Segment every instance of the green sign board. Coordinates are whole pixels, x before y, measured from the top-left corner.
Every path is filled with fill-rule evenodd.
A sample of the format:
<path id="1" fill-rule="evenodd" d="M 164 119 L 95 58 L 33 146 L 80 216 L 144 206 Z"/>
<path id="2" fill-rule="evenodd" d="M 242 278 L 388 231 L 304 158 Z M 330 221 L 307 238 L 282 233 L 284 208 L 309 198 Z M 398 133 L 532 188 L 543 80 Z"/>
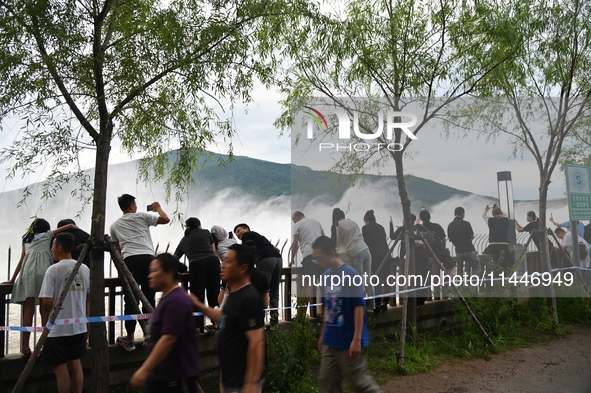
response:
<path id="1" fill-rule="evenodd" d="M 580 220 L 591 219 L 591 167 L 579 165 L 567 164 L 565 167 L 565 173 L 567 188 L 567 195 L 570 219 L 573 220 Z"/>

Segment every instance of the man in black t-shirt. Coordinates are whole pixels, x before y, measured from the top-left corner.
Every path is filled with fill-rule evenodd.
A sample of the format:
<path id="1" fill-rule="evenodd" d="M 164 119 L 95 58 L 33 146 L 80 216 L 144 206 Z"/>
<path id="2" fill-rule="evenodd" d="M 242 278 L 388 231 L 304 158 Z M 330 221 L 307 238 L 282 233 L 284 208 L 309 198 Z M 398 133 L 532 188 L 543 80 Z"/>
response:
<path id="1" fill-rule="evenodd" d="M 257 258 L 256 250 L 252 247 L 239 244 L 235 244 L 229 247 L 221 266 L 221 278 L 228 284 L 230 291 L 222 310 L 207 307 L 195 296 L 191 294 L 193 302 L 197 309 L 213 320 L 219 320 L 220 332 L 218 336 L 217 349 L 221 372 L 222 391 L 226 393 L 255 392 L 260 392 L 262 387 L 261 379 L 265 354 L 265 343 L 263 306 L 260 296 L 250 281 L 250 273 Z"/>
<path id="2" fill-rule="evenodd" d="M 260 259 L 257 263 L 257 268 L 261 270 L 266 276 L 269 281 L 270 291 L 270 304 L 271 308 L 277 308 L 279 301 L 279 288 L 282 265 L 282 259 L 278 249 L 271 244 L 265 237 L 256 232 L 250 230 L 249 226 L 243 223 L 235 226 L 234 232 L 238 238 L 244 243 L 249 240 L 254 242 L 260 255 Z M 270 312 L 270 322 L 272 329 L 278 325 L 278 311 L 274 310 Z"/>
<path id="3" fill-rule="evenodd" d="M 260 270 L 253 266 L 250 276 L 251 283 L 255 288 L 261 297 L 264 309 L 267 309 L 269 305 L 269 296 L 270 288 L 269 283 L 265 275 Z M 222 304 L 225 297 L 226 290 L 228 287 L 226 283 L 223 280 L 220 289 L 220 296 L 218 299 L 218 303 L 220 304 L 220 308 L 223 308 Z"/>
<path id="4" fill-rule="evenodd" d="M 439 224 L 431 222 L 431 217 L 429 211 L 423 209 L 419 214 L 416 222 L 415 229 L 420 232 L 425 236 L 427 241 L 430 239 L 434 240 L 429 245 L 446 270 L 447 274 L 453 276 L 457 273 L 457 269 L 455 261 L 451 257 L 449 252 L 446 247 L 446 237 L 445 232 Z"/>
<path id="5" fill-rule="evenodd" d="M 482 216 L 489 228 L 489 244 L 483 252 L 483 254 L 488 254 L 492 255 L 494 261 L 501 264 L 504 270 L 506 271 L 514 264 L 510 261 L 508 237 L 508 234 L 510 222 L 499 206 L 495 205 L 493 206 L 492 213 L 493 217 L 488 217 L 487 214 L 490 209 L 489 205 L 486 205 L 484 212 Z"/>
<path id="6" fill-rule="evenodd" d="M 481 263 L 472 241 L 474 238 L 474 233 L 470 223 L 464 220 L 465 215 L 465 211 L 463 207 L 457 207 L 454 212 L 455 219 L 448 225 L 448 237 L 450 241 L 454 245 L 457 257 L 466 262 L 471 266 L 471 275 L 479 275 L 481 272 Z"/>

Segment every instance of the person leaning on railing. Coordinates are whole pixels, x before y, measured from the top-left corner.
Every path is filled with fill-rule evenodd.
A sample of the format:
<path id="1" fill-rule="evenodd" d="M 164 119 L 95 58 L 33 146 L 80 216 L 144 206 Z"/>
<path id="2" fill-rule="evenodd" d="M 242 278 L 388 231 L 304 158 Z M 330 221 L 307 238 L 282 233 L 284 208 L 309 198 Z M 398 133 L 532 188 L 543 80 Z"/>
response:
<path id="1" fill-rule="evenodd" d="M 488 212 L 490 209 L 489 205 L 486 205 L 482 216 L 489 228 L 489 244 L 483 252 L 483 254 L 488 254 L 492 255 L 495 262 L 501 264 L 504 270 L 506 271 L 511 267 L 509 263 L 509 243 L 508 234 L 510 222 L 499 206 L 495 204 L 492 210 L 492 217 L 487 216 Z"/>

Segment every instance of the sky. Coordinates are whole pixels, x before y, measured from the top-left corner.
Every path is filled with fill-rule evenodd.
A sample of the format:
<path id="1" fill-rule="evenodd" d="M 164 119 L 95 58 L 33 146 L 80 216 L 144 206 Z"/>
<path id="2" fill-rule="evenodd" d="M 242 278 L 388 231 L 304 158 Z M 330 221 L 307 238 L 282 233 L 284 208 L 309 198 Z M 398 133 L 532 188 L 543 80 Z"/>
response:
<path id="1" fill-rule="evenodd" d="M 480 195 L 497 197 L 497 172 L 506 171 L 512 172 L 514 200 L 537 200 L 539 183 L 538 168 L 533 158 L 526 153 L 522 158 L 511 158 L 513 147 L 508 137 L 500 134 L 495 141 L 488 141 L 483 137 L 475 134 L 459 137 L 455 134 L 447 138 L 441 126 L 435 124 L 422 130 L 417 140 L 413 141 L 407 150 L 408 157 L 405 161 L 405 173 L 432 180 L 445 185 Z M 334 160 L 339 158 L 340 153 L 324 154 L 324 159 L 318 161 L 318 154 L 305 143 L 294 147 L 289 134 L 280 137 L 277 129 L 272 125 L 281 112 L 281 107 L 278 103 L 281 97 L 277 92 L 260 89 L 254 92 L 256 102 L 250 105 L 248 114 L 235 111 L 235 123 L 239 138 L 233 141 L 235 154 L 281 163 L 292 163 L 311 167 L 316 170 L 326 170 Z M 565 198 L 566 185 L 563 173 L 557 167 L 549 188 L 549 199 Z M 394 162 L 390 161 L 384 174 L 395 175 Z M 224 144 L 213 148 L 220 153 L 226 152 Z"/>
<path id="2" fill-rule="evenodd" d="M 514 196 L 515 200 L 534 200 L 538 198 L 538 170 L 533 159 L 527 154 L 521 159 L 511 158 L 512 149 L 507 138 L 501 136 L 493 143 L 475 135 L 460 138 L 454 137 L 448 138 L 436 127 L 422 130 L 417 140 L 412 142 L 407 151 L 411 157 L 405 161 L 405 173 L 432 180 L 451 187 L 481 195 L 497 196 L 496 173 L 502 171 L 512 171 Z M 314 166 L 313 152 L 309 151 L 302 153 L 302 147 L 292 153 L 292 145 L 289 131 L 282 136 L 272 124 L 282 111 L 279 102 L 281 96 L 258 85 L 253 92 L 254 101 L 247 106 L 239 103 L 233 111 L 234 124 L 238 135 L 232 140 L 234 154 L 279 163 L 292 163 L 309 166 L 315 169 L 327 169 L 326 162 Z M 6 162 L 0 165 L 0 191 L 9 191 L 27 186 L 27 179 L 4 179 L 9 167 Z M 557 168 L 549 189 L 549 198 L 561 198 L 565 196 L 566 185 L 563 174 Z M 18 124 L 6 120 L 0 133 L 0 148 L 6 148 L 18 133 Z M 140 157 L 136 156 L 130 157 L 120 151 L 116 141 L 109 160 L 111 164 L 125 162 Z M 91 168 L 94 163 L 93 151 L 89 151 L 80 159 L 85 168 Z M 207 149 L 220 153 L 227 153 L 228 145 L 222 142 L 211 146 Z M 44 173 L 38 173 L 29 179 L 31 183 L 44 179 Z M 393 162 L 390 162 L 386 173 L 394 174 Z"/>
<path id="3" fill-rule="evenodd" d="M 405 173 L 432 180 L 445 185 L 480 195 L 498 196 L 496 172 L 507 171 L 512 172 L 514 196 L 515 200 L 537 200 L 539 183 L 538 169 L 533 158 L 526 154 L 521 158 L 511 158 L 512 147 L 508 137 L 501 135 L 493 142 L 474 134 L 463 137 L 445 136 L 441 126 L 434 125 L 421 131 L 417 140 L 413 141 L 408 148 L 409 158 L 405 160 Z M 318 155 L 304 143 L 298 146 L 293 146 L 289 133 L 279 138 L 279 131 L 271 125 L 280 114 L 281 108 L 278 103 L 281 97 L 278 93 L 261 89 L 255 90 L 255 103 L 250 105 L 248 115 L 236 110 L 235 115 L 238 138 L 233 141 L 235 154 L 248 156 L 274 162 L 287 163 L 309 166 L 313 169 L 324 170 L 330 166 L 329 161 L 339 158 L 339 153 L 325 154 L 324 160 L 318 160 Z M 549 198 L 563 198 L 567 189 L 563 174 L 557 168 L 549 189 Z M 391 160 L 384 174 L 395 174 L 394 164 Z M 226 146 L 220 145 L 216 151 L 223 153 Z"/>

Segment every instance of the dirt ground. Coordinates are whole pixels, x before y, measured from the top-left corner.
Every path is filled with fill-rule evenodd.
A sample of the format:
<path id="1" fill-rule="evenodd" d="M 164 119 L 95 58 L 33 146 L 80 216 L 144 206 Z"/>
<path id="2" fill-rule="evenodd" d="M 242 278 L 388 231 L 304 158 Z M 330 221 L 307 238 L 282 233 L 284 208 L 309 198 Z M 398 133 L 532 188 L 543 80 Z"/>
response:
<path id="1" fill-rule="evenodd" d="M 384 393 L 412 392 L 447 393 L 482 393 L 486 392 L 505 393 L 584 393 L 591 392 L 591 326 L 568 326 L 565 330 L 569 333 L 565 337 L 548 343 L 510 351 L 496 355 L 492 355 L 490 360 L 478 359 L 441 367 L 427 374 L 399 377 L 393 379 L 381 387 Z"/>

